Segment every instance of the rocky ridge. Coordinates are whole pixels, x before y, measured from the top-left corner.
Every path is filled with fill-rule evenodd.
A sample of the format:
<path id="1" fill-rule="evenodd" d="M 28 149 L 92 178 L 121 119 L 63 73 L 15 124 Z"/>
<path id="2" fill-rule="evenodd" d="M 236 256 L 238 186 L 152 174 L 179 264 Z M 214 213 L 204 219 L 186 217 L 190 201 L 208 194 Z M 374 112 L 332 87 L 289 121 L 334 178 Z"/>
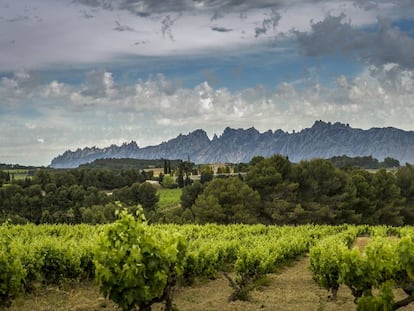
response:
<path id="1" fill-rule="evenodd" d="M 118 146 L 114 145 L 104 148 L 88 147 L 74 151 L 67 151 L 52 160 L 50 167 L 57 168 L 71 168 L 102 158 L 173 159 L 181 159 L 186 160 L 190 158 L 192 162 L 199 163 L 229 162 L 233 163 L 249 162 L 252 157 L 260 155 L 266 157 L 276 154 L 287 155 L 292 162 L 314 158 L 330 158 L 334 156 L 346 155 L 351 157 L 371 155 L 380 160 L 389 157 L 395 158 L 402 163 L 414 163 L 414 132 L 401 130 L 393 127 L 381 128 L 372 128 L 368 130 L 353 128 L 346 124 L 316 121 L 311 128 L 307 128 L 295 133 L 290 133 L 279 130 L 261 133 L 254 128 L 244 129 L 234 129 L 227 127 L 221 136 L 215 136 L 211 141 L 204 130 L 199 129 L 186 135 L 181 134 L 175 138 L 157 145 L 140 148 L 134 141 Z"/>

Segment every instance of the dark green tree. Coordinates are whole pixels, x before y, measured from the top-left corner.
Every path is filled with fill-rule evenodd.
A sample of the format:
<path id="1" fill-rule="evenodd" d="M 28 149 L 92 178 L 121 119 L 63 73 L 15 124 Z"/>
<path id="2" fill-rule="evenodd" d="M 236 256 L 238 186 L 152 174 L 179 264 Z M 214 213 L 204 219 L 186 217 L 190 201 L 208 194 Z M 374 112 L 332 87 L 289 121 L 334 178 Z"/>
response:
<path id="1" fill-rule="evenodd" d="M 395 159 L 390 157 L 386 157 L 385 159 L 384 157 L 383 166 L 386 168 L 396 168 L 400 167 L 400 163 L 399 161 Z"/>
<path id="2" fill-rule="evenodd" d="M 401 211 L 403 208 L 405 200 L 400 194 L 400 188 L 397 186 L 396 179 L 393 173 L 388 173 L 385 169 L 381 169 L 376 173 L 373 181 L 373 185 L 375 189 L 376 205 L 376 210 L 373 216 L 374 220 L 374 223 L 378 224 L 393 225 L 401 225 L 404 223 L 404 219 L 401 213 Z"/>
<path id="3" fill-rule="evenodd" d="M 240 223 L 257 223 L 258 209 L 260 202 L 260 198 L 259 194 L 238 178 L 228 178 L 226 179 L 215 179 L 208 183 L 203 192 L 197 198 L 193 207 L 193 211 L 196 221 L 200 223 L 205 223 L 212 222 L 221 224 Z"/>
<path id="4" fill-rule="evenodd" d="M 345 222 L 350 223 L 358 223 L 361 217 L 352 209 L 352 205 L 355 194 L 355 190 L 353 186 L 352 181 L 348 174 L 336 168 L 330 161 L 321 159 L 315 159 L 313 160 L 300 162 L 295 168 L 295 178 L 299 185 L 299 197 L 302 208 L 307 212 L 309 222 L 331 224 L 336 224 Z"/>
<path id="5" fill-rule="evenodd" d="M 184 186 L 184 178 L 182 173 L 180 169 L 179 172 L 177 179 L 177 184 L 179 188 L 183 188 Z"/>
<path id="6" fill-rule="evenodd" d="M 195 182 L 191 185 L 187 186 L 183 188 L 182 193 L 180 198 L 181 202 L 181 206 L 185 209 L 189 209 L 192 207 L 196 200 L 199 194 L 202 193 L 203 189 L 204 189 L 203 185 L 199 182 Z"/>
<path id="7" fill-rule="evenodd" d="M 142 206 L 145 212 L 147 213 L 156 211 L 157 204 L 159 200 L 159 197 L 155 188 L 149 183 L 145 182 L 145 183 L 140 184 L 138 191 L 139 197 L 139 202 Z"/>

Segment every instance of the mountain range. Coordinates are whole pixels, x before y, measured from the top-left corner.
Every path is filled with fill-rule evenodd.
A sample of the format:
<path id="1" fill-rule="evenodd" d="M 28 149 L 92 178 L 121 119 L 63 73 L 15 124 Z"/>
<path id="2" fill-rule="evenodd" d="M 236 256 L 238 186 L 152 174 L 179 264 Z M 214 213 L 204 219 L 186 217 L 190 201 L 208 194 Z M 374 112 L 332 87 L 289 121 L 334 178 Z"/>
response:
<path id="1" fill-rule="evenodd" d="M 268 157 L 274 154 L 280 154 L 288 156 L 291 162 L 298 162 L 305 159 L 320 158 L 330 158 L 334 156 L 346 155 L 352 157 L 370 155 L 380 160 L 388 156 L 398 160 L 402 163 L 414 163 L 414 132 L 391 127 L 381 128 L 372 128 L 367 130 L 352 128 L 347 124 L 326 122 L 319 120 L 314 123 L 312 127 L 303 129 L 299 132 L 288 133 L 282 130 L 270 131 L 261 133 L 254 128 L 244 129 L 234 129 L 227 127 L 221 136 L 214 135 L 213 139 L 210 139 L 204 130 L 198 129 L 186 135 L 181 134 L 175 138 L 157 145 L 140 148 L 135 142 L 125 143 L 120 146 L 114 145 L 104 148 L 88 147 L 74 151 L 69 150 L 51 160 L 50 168 L 72 168 L 102 158 L 173 159 L 188 159 L 197 164 L 203 163 L 226 162 L 233 163 L 248 162 L 255 156 L 261 156 Z"/>

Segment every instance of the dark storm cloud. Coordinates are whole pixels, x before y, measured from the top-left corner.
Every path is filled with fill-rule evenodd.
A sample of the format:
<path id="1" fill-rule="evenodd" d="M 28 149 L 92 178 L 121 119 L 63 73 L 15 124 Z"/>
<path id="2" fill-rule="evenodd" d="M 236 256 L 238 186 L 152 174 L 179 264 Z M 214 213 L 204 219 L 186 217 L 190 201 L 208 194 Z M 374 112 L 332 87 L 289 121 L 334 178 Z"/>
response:
<path id="1" fill-rule="evenodd" d="M 297 37 L 301 51 L 306 55 L 311 56 L 344 55 L 342 56 L 356 57 L 362 60 L 375 65 L 382 65 L 388 63 L 395 63 L 404 68 L 410 69 L 414 69 L 414 40 L 398 28 L 392 26 L 388 19 L 379 19 L 375 30 L 371 31 L 355 28 L 348 21 L 344 21 L 346 16 L 342 15 L 337 17 L 331 16 L 327 16 L 323 21 L 311 24 L 311 32 L 305 32 L 294 31 Z"/>
<path id="2" fill-rule="evenodd" d="M 174 12 L 195 11 L 212 11 L 212 19 L 214 20 L 222 17 L 227 12 L 244 12 L 251 9 L 278 8 L 284 7 L 297 4 L 314 3 L 323 2 L 323 0 L 237 0 L 177 0 L 173 1 L 169 0 L 72 0 L 75 2 L 94 7 L 100 7 L 106 9 L 118 9 L 127 10 L 139 16 L 149 16 L 153 14 L 158 14 Z"/>
<path id="3" fill-rule="evenodd" d="M 378 3 L 377 1 L 369 0 L 358 0 L 353 2 L 354 6 L 358 7 L 365 10 L 370 10 L 375 9 L 378 7 Z"/>
<path id="4" fill-rule="evenodd" d="M 232 29 L 221 27 L 211 27 L 211 30 L 218 32 L 230 32 L 234 30 Z"/>
<path id="5" fill-rule="evenodd" d="M 111 10 L 115 8 L 116 4 L 117 1 L 109 0 L 73 0 L 74 3 L 79 3 L 84 5 L 89 6 L 96 8 L 102 8 L 107 10 Z M 115 3 L 115 7 L 114 5 Z"/>
<path id="6" fill-rule="evenodd" d="M 412 8 L 413 2 L 412 0 L 357 0 L 353 1 L 354 6 L 358 7 L 362 9 L 369 10 L 377 9 L 381 4 L 390 4 L 396 8 L 401 8 L 399 9 L 408 8 Z"/>
<path id="7" fill-rule="evenodd" d="M 274 31 L 277 26 L 282 16 L 274 9 L 273 8 L 269 18 L 265 18 L 262 23 L 262 27 L 256 27 L 255 30 L 255 36 L 256 38 L 260 36 L 262 34 L 266 34 L 269 29 L 272 28 L 273 30 Z"/>
<path id="8" fill-rule="evenodd" d="M 220 11 L 216 11 L 212 14 L 214 15 L 210 18 L 210 21 L 214 21 L 222 18 L 225 16 L 224 12 Z"/>

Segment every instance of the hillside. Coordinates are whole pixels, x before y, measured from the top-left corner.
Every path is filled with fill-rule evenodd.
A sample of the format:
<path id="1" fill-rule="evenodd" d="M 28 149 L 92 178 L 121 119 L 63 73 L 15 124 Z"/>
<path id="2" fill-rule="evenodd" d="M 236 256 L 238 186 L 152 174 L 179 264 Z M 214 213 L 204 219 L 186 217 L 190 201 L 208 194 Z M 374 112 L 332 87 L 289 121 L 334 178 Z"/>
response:
<path id="1" fill-rule="evenodd" d="M 366 130 L 353 128 L 345 124 L 316 121 L 312 127 L 295 133 L 290 133 L 279 130 L 261 133 L 254 128 L 244 129 L 232 129 L 227 127 L 221 136 L 215 136 L 211 141 L 204 130 L 199 129 L 186 135 L 181 134 L 175 138 L 157 145 L 140 148 L 134 141 L 120 146 L 113 145 L 105 148 L 88 147 L 74 151 L 67 151 L 52 160 L 50 166 L 54 168 L 70 168 L 102 158 L 173 159 L 181 159 L 186 160 L 189 156 L 191 161 L 197 163 L 229 162 L 233 163 L 244 162 L 249 162 L 252 157 L 260 155 L 267 157 L 277 153 L 288 156 L 291 161 L 298 162 L 303 159 L 322 158 L 328 158 L 344 155 L 351 157 L 364 156 L 370 155 L 380 160 L 389 157 L 399 160 L 401 164 L 408 163 L 414 163 L 414 132 L 390 127 L 384 128 L 373 128 Z"/>

